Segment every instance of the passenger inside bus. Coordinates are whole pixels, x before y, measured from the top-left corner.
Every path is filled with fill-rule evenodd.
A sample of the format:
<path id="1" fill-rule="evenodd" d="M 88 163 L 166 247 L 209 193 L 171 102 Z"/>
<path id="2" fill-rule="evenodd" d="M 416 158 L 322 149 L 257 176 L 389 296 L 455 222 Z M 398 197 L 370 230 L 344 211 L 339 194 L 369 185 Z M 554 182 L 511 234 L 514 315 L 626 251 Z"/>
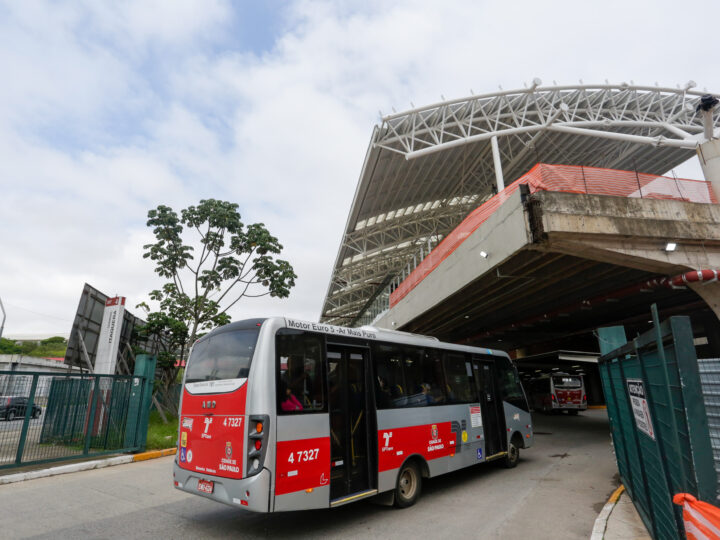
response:
<path id="1" fill-rule="evenodd" d="M 282 388 L 284 388 L 284 393 L 285 399 L 281 403 L 281 409 L 284 411 L 303 411 L 303 405 L 298 399 L 292 392 L 290 388 L 285 381 L 281 381 Z"/>

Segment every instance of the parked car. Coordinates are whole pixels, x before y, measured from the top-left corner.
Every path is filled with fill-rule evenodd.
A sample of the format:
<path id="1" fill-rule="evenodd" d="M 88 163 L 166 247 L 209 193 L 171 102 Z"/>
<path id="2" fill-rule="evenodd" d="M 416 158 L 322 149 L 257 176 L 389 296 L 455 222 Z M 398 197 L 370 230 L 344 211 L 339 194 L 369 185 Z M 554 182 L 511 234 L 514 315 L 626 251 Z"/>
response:
<path id="1" fill-rule="evenodd" d="M 25 416 L 29 398 L 21 396 L 0 396 L 0 417 L 1 417 L 9 421 L 18 418 L 22 418 Z M 31 414 L 32 418 L 37 418 L 41 415 L 42 411 L 41 407 L 33 404 Z"/>

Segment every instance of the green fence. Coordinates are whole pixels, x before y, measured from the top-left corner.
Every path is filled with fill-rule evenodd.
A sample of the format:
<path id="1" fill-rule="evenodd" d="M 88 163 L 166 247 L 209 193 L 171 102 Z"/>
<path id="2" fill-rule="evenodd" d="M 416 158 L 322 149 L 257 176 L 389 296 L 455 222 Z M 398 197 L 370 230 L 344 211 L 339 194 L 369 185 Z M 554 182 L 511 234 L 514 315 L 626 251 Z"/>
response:
<path id="1" fill-rule="evenodd" d="M 653 305 L 653 329 L 627 343 L 623 327 L 600 328 L 598 333 L 602 355 L 598 362 L 606 400 L 618 467 L 622 481 L 646 526 L 655 540 L 685 539 L 680 508 L 672 504 L 672 495 L 682 492 L 693 494 L 703 501 L 716 504 L 717 477 L 714 469 L 707 417 L 705 412 L 691 325 L 688 317 L 672 317 L 661 324 Z"/>
<path id="2" fill-rule="evenodd" d="M 140 451 L 144 449 L 146 437 L 155 358 L 140 355 L 136 362 L 135 375 L 103 375 L 37 372 L 0 371 L 0 469 L 113 453 Z"/>

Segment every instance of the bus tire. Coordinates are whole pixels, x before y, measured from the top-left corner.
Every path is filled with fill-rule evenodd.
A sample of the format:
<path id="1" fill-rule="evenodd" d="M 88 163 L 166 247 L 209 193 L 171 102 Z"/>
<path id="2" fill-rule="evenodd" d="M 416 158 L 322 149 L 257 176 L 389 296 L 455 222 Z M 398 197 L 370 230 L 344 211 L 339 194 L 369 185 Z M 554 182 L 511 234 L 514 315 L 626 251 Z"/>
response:
<path id="1" fill-rule="evenodd" d="M 398 476 L 395 493 L 395 505 L 399 508 L 405 508 L 413 505 L 419 497 L 421 490 L 422 479 L 420 471 L 416 463 L 412 461 L 405 463 L 401 469 Z"/>
<path id="2" fill-rule="evenodd" d="M 517 466 L 519 459 L 520 453 L 520 449 L 514 437 L 512 438 L 508 445 L 508 449 L 507 454 L 502 462 L 504 467 L 509 469 Z"/>

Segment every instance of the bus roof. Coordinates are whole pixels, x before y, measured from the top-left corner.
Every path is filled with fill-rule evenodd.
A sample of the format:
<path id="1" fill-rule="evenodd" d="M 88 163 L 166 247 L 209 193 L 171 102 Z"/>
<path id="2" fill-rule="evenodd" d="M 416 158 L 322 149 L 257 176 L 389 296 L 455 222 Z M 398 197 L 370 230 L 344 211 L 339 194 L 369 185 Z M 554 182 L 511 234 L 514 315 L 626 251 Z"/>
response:
<path id="1" fill-rule="evenodd" d="M 288 318 L 283 318 L 284 323 L 288 328 L 318 332 L 344 337 L 351 337 L 379 341 L 387 341 L 412 345 L 423 345 L 443 348 L 472 353 L 509 357 L 506 352 L 487 348 L 477 347 L 441 342 L 435 337 L 367 326 L 353 328 L 337 326 Z"/>
<path id="2" fill-rule="evenodd" d="M 283 317 L 270 317 L 268 318 L 255 318 L 238 321 L 216 328 L 196 341 L 201 341 L 211 336 L 229 331 L 244 330 L 260 326 L 267 321 L 273 321 L 287 328 L 317 332 L 343 337 L 348 337 L 379 341 L 386 341 L 411 345 L 422 345 L 466 352 L 505 357 L 509 359 L 509 355 L 503 351 L 480 347 L 475 347 L 451 343 L 441 342 L 435 337 L 394 330 L 365 326 L 357 328 L 344 327 Z"/>

